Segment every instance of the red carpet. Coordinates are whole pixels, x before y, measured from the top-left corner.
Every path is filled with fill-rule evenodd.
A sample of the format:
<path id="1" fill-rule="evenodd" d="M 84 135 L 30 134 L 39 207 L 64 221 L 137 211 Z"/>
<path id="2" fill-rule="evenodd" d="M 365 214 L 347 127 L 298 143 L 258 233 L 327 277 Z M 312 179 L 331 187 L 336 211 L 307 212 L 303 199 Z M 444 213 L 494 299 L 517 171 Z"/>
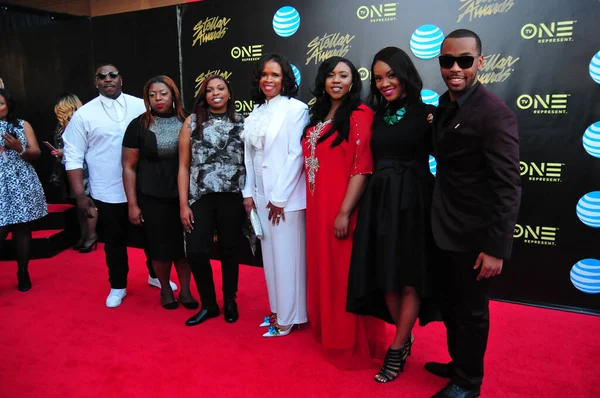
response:
<path id="1" fill-rule="evenodd" d="M 33 289 L 25 294 L 16 290 L 16 264 L 0 261 L 0 397 L 287 397 L 429 397 L 445 385 L 445 381 L 427 373 L 422 367 L 427 360 L 447 360 L 444 331 L 441 324 L 415 329 L 416 341 L 404 373 L 394 382 L 382 386 L 372 381 L 374 371 L 342 372 L 324 361 L 308 330 L 293 331 L 287 338 L 265 339 L 260 336 L 264 330 L 257 327 L 268 310 L 264 277 L 261 268 L 241 267 L 239 302 L 241 317 L 236 324 L 226 324 L 221 317 L 195 327 L 185 327 L 183 322 L 195 312 L 182 308 L 170 312 L 159 306 L 159 291 L 148 286 L 143 252 L 131 248 L 128 295 L 120 308 L 107 309 L 104 304 L 109 288 L 102 250 L 86 255 L 66 251 L 51 259 L 33 260 L 30 265 Z M 501 303 L 492 303 L 492 326 L 486 362 L 487 373 L 482 391 L 483 397 L 600 397 L 600 318 L 569 313 Z M 220 290 L 220 272 L 216 266 L 217 285 Z"/>

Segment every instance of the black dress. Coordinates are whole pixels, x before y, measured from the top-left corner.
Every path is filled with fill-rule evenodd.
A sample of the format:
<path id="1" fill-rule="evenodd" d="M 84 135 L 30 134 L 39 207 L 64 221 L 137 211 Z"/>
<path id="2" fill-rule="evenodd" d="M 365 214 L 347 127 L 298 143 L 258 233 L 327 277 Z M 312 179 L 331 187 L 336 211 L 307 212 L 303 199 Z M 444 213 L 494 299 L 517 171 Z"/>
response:
<path id="1" fill-rule="evenodd" d="M 174 261 L 184 257 L 184 241 L 183 228 L 180 220 L 177 178 L 179 164 L 178 155 L 178 138 L 182 123 L 174 114 L 163 117 L 154 114 L 154 121 L 148 129 L 141 125 L 141 115 L 130 123 L 124 135 L 123 146 L 139 150 L 139 157 L 136 174 L 136 191 L 138 203 L 144 220 L 143 227 L 145 240 L 144 244 L 146 249 L 148 258 L 155 261 Z"/>
<path id="2" fill-rule="evenodd" d="M 373 126 L 371 144 L 374 160 L 374 170 L 362 199 L 359 211 L 349 274 L 347 310 L 354 313 L 374 316 L 393 324 L 384 299 L 384 292 L 399 292 L 402 287 L 414 287 L 421 298 L 431 296 L 431 256 L 434 250 L 430 224 L 430 210 L 434 179 L 429 170 L 429 154 L 431 146 L 431 126 L 427 116 L 435 114 L 435 107 L 419 103 L 407 107 L 405 115 L 397 124 L 390 125 L 384 122 L 382 115 L 376 116 Z M 428 314 L 420 317 L 423 324 L 430 320 Z"/>

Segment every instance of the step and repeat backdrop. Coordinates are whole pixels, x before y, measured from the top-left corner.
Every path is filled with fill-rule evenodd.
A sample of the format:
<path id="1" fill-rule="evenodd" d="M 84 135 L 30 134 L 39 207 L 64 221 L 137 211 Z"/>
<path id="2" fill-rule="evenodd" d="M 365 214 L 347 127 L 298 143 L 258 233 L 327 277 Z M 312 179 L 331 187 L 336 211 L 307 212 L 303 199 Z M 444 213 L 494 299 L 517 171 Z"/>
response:
<path id="1" fill-rule="evenodd" d="M 290 59 L 300 87 L 300 99 L 309 103 L 318 65 L 327 58 L 336 55 L 347 57 L 359 68 L 367 93 L 372 57 L 381 48 L 392 45 L 402 48 L 411 55 L 424 80 L 423 101 L 435 104 L 445 89 L 436 59 L 444 36 L 456 28 L 472 29 L 481 36 L 486 63 L 478 79 L 501 98 L 516 112 L 520 125 L 523 198 L 520 216 L 514 232 L 514 257 L 506 264 L 502 276 L 494 281 L 494 298 L 581 308 L 600 312 L 600 60 L 600 29 L 597 24 L 600 13 L 600 2 L 593 0 L 441 0 L 386 2 L 356 0 L 334 1 L 313 0 L 291 1 L 265 0 L 260 2 L 210 2 L 184 5 L 180 9 L 180 41 L 182 60 L 182 84 L 186 104 L 190 106 L 203 79 L 210 74 L 220 74 L 233 84 L 237 111 L 247 115 L 254 106 L 249 95 L 253 64 L 263 53 L 280 52 Z M 435 158 L 430 158 L 431 171 L 435 174 Z"/>

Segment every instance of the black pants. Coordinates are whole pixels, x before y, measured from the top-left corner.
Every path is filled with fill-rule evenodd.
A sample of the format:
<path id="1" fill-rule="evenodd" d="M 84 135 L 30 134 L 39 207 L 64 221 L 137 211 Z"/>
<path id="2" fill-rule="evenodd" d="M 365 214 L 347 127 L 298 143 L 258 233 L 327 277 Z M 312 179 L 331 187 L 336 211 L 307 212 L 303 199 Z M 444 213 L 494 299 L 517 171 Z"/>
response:
<path id="1" fill-rule="evenodd" d="M 465 388 L 473 388 L 481 386 L 484 372 L 484 357 L 487 345 L 489 326 L 489 300 L 488 296 L 489 284 L 489 279 L 476 280 L 481 268 L 474 270 L 474 266 L 479 253 L 463 253 L 442 251 L 440 267 L 441 308 L 442 318 L 447 330 L 447 341 L 449 353 L 452 359 L 453 382 Z"/>
<path id="2" fill-rule="evenodd" d="M 242 228 L 245 217 L 242 195 L 238 193 L 212 193 L 204 195 L 190 206 L 194 216 L 194 230 L 190 233 L 186 233 L 186 246 L 187 256 L 198 290 L 203 307 L 217 307 L 214 282 L 210 258 L 214 235 L 217 230 L 219 252 L 221 261 L 224 301 L 235 299 L 238 288 L 239 270 L 239 252 L 242 235 Z"/>
<path id="3" fill-rule="evenodd" d="M 93 198 L 95 204 L 98 209 L 98 223 L 102 231 L 105 242 L 105 252 L 106 262 L 109 272 L 109 281 L 111 288 L 118 289 L 122 289 L 127 287 L 127 277 L 129 269 L 127 250 L 128 232 L 131 227 L 128 216 L 128 207 L 127 203 L 107 203 Z M 147 261 L 146 265 L 151 276 L 155 277 L 151 262 Z"/>

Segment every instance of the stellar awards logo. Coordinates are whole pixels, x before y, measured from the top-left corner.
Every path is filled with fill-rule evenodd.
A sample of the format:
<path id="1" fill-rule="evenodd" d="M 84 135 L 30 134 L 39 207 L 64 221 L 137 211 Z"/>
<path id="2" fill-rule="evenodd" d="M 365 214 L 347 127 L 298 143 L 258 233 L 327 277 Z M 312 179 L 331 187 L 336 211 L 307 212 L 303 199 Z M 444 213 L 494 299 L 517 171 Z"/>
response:
<path id="1" fill-rule="evenodd" d="M 461 0 L 462 4 L 459 9 L 459 13 L 457 23 L 459 23 L 468 16 L 468 22 L 472 22 L 475 19 L 508 12 L 514 5 L 514 0 Z"/>
<path id="2" fill-rule="evenodd" d="M 199 46 L 207 42 L 222 39 L 226 34 L 228 29 L 227 25 L 231 22 L 231 18 L 216 16 L 214 17 L 210 17 L 200 21 L 193 27 L 193 36 L 192 47 L 197 44 Z"/>
<path id="3" fill-rule="evenodd" d="M 230 80 L 232 73 L 224 70 L 218 69 L 213 70 L 209 70 L 201 73 L 196 77 L 195 82 L 195 90 L 194 97 L 196 97 L 200 91 L 200 87 L 203 82 L 208 76 L 215 75 L 222 77 L 226 80 Z"/>
<path id="4" fill-rule="evenodd" d="M 506 81 L 511 76 L 515 69 L 514 68 L 515 64 L 520 60 L 520 57 L 514 57 L 510 55 L 504 56 L 499 53 L 495 53 L 497 54 L 485 55 L 485 61 L 481 71 L 478 74 L 478 79 L 481 83 L 486 84 L 501 83 Z"/>
<path id="5" fill-rule="evenodd" d="M 326 33 L 321 37 L 317 36 L 306 45 L 308 49 L 306 53 L 307 57 L 305 64 L 306 66 L 312 62 L 316 65 L 331 57 L 336 56 L 345 57 L 351 48 L 350 44 L 355 37 L 355 35 L 345 34 L 339 32 L 330 34 Z"/>

